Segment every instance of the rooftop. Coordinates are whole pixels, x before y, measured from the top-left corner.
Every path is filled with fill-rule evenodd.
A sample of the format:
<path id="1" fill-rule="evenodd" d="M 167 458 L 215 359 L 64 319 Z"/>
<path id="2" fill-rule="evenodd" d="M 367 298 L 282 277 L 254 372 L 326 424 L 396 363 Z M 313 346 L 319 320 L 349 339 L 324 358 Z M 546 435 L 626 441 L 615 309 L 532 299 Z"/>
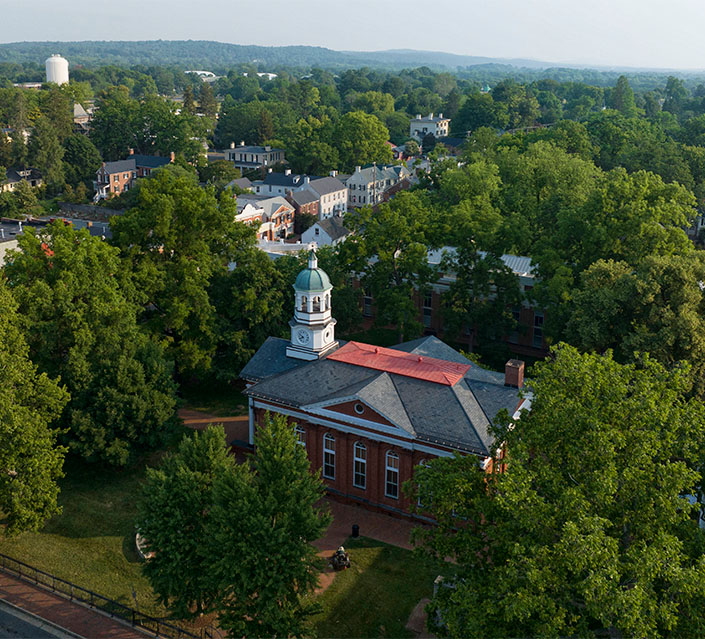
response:
<path id="1" fill-rule="evenodd" d="M 286 357 L 288 340 L 270 337 L 242 370 L 241 377 L 253 384 L 245 391 L 246 395 L 287 405 L 315 414 L 330 406 L 357 399 L 367 404 L 409 435 L 420 440 L 449 446 L 455 449 L 487 455 L 495 442 L 489 425 L 500 409 L 507 409 L 512 416 L 523 402 L 517 389 L 504 386 L 504 374 L 482 369 L 435 337 L 426 337 L 399 345 L 392 349 L 379 349 L 395 364 L 419 359 L 426 360 L 433 375 L 451 375 L 445 383 L 405 374 L 410 371 L 384 370 L 349 361 L 345 353 L 337 355 L 348 346 L 342 342 L 339 348 L 318 360 L 309 362 Z M 466 372 L 452 386 L 449 382 L 464 368 Z M 374 346 L 358 343 L 353 347 L 356 351 Z"/>
<path id="2" fill-rule="evenodd" d="M 420 355 L 416 355 L 397 350 L 351 341 L 328 357 L 330 359 L 403 376 L 410 377 L 443 385 L 453 386 L 460 381 L 470 368 L 470 364 L 462 364 Z"/>
<path id="3" fill-rule="evenodd" d="M 340 180 L 335 177 L 330 176 L 328 177 L 323 177 L 311 180 L 310 185 L 320 196 L 337 192 L 345 189 L 347 187 Z"/>

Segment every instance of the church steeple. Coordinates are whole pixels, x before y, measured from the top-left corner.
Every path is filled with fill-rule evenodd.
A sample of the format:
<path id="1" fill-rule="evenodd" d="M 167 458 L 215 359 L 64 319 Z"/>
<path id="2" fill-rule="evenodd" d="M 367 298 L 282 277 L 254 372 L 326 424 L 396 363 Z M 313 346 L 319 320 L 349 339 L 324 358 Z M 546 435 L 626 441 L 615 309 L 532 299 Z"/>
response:
<path id="1" fill-rule="evenodd" d="M 332 286 L 326 273 L 318 267 L 315 250 L 311 249 L 308 259 L 308 268 L 300 272 L 293 287 L 295 292 L 295 314 L 290 322 L 291 330 L 291 341 L 286 352 L 287 356 L 299 359 L 314 360 L 338 345 L 334 338 L 334 327 L 336 323 L 331 314 L 331 296 Z"/>

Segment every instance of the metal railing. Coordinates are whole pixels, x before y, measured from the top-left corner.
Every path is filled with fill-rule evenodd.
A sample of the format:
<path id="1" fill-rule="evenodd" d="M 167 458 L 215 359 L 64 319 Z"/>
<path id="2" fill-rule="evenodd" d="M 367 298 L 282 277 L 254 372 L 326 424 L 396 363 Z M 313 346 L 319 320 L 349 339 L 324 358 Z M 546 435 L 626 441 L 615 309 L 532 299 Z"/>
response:
<path id="1" fill-rule="evenodd" d="M 8 556 L 0 553 L 0 570 L 73 601 L 88 605 L 112 617 L 121 619 L 136 628 L 141 628 L 158 637 L 163 637 L 169 639 L 218 639 L 222 635 L 212 627 L 204 627 L 197 631 L 187 630 L 175 623 L 147 615 L 118 602 Z"/>

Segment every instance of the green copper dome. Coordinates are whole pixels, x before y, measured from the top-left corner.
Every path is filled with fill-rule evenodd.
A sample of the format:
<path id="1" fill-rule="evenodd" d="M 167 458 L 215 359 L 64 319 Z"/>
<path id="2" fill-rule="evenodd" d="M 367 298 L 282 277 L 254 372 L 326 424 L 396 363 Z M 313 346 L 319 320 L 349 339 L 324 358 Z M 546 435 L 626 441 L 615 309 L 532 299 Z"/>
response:
<path id="1" fill-rule="evenodd" d="M 297 291 L 308 291 L 315 292 L 324 291 L 332 288 L 328 275 L 321 269 L 317 267 L 317 259 L 314 251 L 309 252 L 309 261 L 308 268 L 300 272 L 295 282 L 294 287 Z"/>

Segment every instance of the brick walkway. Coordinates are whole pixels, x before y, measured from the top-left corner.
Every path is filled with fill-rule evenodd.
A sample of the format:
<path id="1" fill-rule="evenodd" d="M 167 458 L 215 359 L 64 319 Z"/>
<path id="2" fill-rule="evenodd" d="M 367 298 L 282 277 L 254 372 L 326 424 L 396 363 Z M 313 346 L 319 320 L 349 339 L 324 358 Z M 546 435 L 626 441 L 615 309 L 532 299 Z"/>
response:
<path id="1" fill-rule="evenodd" d="M 220 417 L 189 409 L 181 409 L 178 414 L 186 426 L 198 430 L 204 430 L 210 424 L 223 424 L 226 435 L 226 440 L 229 444 L 234 441 L 249 442 L 249 420 L 248 416 Z"/>
<path id="2" fill-rule="evenodd" d="M 148 635 L 85 606 L 70 601 L 0 571 L 0 598 L 20 608 L 24 609 L 65 629 L 82 637 L 93 639 L 143 639 Z"/>

